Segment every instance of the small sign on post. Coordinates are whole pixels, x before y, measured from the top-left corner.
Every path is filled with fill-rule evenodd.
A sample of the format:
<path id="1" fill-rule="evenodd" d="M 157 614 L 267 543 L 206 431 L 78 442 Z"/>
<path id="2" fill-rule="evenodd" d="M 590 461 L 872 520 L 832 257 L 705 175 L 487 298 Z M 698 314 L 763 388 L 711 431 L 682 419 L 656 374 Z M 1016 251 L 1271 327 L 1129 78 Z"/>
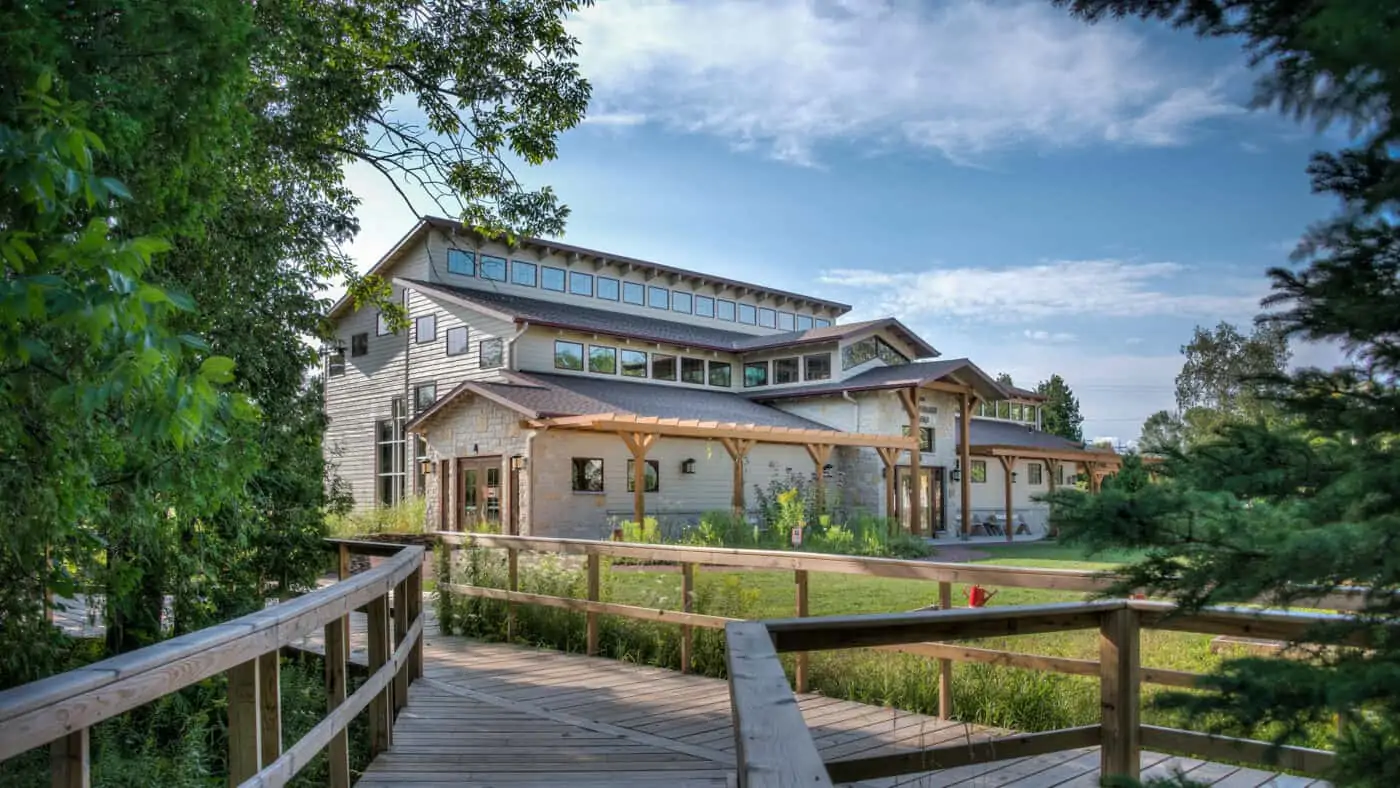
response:
<path id="1" fill-rule="evenodd" d="M 791 529 L 790 537 L 792 546 L 795 547 L 800 547 L 802 543 L 803 529 L 801 526 L 796 526 Z"/>

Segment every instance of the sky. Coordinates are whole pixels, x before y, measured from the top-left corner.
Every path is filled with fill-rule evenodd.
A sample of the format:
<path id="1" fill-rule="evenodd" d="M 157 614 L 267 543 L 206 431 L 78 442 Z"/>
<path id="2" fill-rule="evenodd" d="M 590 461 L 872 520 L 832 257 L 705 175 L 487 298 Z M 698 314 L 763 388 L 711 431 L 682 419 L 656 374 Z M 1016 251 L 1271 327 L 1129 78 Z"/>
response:
<path id="1" fill-rule="evenodd" d="M 1271 111 L 1249 109 L 1254 78 L 1236 41 L 1205 42 L 1159 25 L 1118 21 L 1089 26 L 1044 2 L 857 0 L 602 0 L 567 23 L 580 42 L 580 67 L 594 89 L 586 121 L 560 138 L 560 158 L 523 175 L 530 184 L 552 186 L 571 210 L 565 242 L 840 301 L 856 307 L 847 321 L 894 314 L 950 358 L 967 357 L 989 373 L 1008 372 L 1021 387 L 1061 374 L 1080 399 L 1086 438 L 1134 439 L 1149 413 L 1174 407 L 1174 379 L 1194 325 L 1251 321 L 1268 289 L 1265 269 L 1282 264 L 1306 226 L 1332 212 L 1333 203 L 1312 195 L 1304 169 L 1311 151 L 1341 142 Z M 414 213 L 378 174 L 351 168 L 362 230 L 350 251 L 364 271 L 413 225 Z M 1330 363 L 1326 349 L 1298 347 L 1295 362 Z"/>

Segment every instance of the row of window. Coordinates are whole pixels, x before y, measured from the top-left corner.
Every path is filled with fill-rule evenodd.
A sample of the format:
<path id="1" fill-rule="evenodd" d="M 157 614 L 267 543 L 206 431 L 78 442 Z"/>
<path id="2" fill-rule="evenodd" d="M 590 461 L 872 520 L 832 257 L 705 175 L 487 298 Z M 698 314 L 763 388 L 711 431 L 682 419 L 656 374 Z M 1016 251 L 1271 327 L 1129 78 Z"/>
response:
<path id="1" fill-rule="evenodd" d="M 1027 481 L 1030 486 L 1037 486 L 1044 484 L 1044 466 L 1040 463 L 1032 462 L 1027 464 Z M 971 483 L 985 483 L 987 479 L 987 462 L 983 460 L 971 460 Z M 1060 483 L 1065 483 L 1065 474 L 1062 466 Z"/>
<path id="2" fill-rule="evenodd" d="M 478 364 L 480 369 L 494 369 L 504 365 L 504 339 L 496 337 L 482 337 L 478 343 Z M 446 356 L 465 356 L 469 349 L 469 329 L 463 325 L 447 329 L 444 334 Z M 426 315 L 414 319 L 415 340 L 419 344 L 428 344 L 437 340 L 436 315 Z M 328 375 L 334 377 L 343 375 L 346 370 L 344 350 L 336 350 L 328 359 Z M 368 333 L 359 333 L 351 336 L 351 358 L 368 354 Z"/>
<path id="3" fill-rule="evenodd" d="M 978 410 L 976 415 L 989 418 L 994 418 L 1039 425 L 1040 406 L 1026 403 L 1002 400 L 1001 401 L 985 402 L 979 403 Z"/>
<path id="4" fill-rule="evenodd" d="M 600 458 L 577 458 L 572 458 L 572 492 L 600 493 L 605 492 L 604 469 L 604 460 Z M 659 492 L 659 460 L 645 460 L 644 472 L 644 492 Z M 626 479 L 626 488 L 628 492 L 635 492 L 635 460 L 629 458 L 627 462 Z"/>
<path id="5" fill-rule="evenodd" d="M 803 331 L 832 325 L 830 320 L 720 299 L 676 289 L 647 285 L 589 273 L 482 254 L 451 248 L 448 252 L 448 271 L 452 274 L 559 292 L 727 321 L 787 331 Z"/>
<path id="6" fill-rule="evenodd" d="M 587 345 L 586 352 L 584 343 L 556 339 L 554 346 L 554 367 L 561 370 L 654 379 L 728 388 L 732 386 L 732 363 L 709 360 L 592 344 Z M 803 356 L 751 362 L 743 364 L 743 386 L 748 387 L 767 386 L 771 383 L 778 384 L 826 380 L 831 377 L 831 357 L 828 352 Z"/>

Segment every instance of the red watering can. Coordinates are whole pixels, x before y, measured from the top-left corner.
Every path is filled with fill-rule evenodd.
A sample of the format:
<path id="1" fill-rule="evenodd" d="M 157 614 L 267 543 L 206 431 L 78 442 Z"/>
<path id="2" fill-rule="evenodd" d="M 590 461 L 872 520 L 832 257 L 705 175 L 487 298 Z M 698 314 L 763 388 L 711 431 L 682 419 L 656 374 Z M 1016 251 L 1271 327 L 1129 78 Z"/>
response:
<path id="1" fill-rule="evenodd" d="M 968 606 L 972 608 L 984 607 L 995 595 L 997 591 L 990 591 L 978 585 L 972 585 L 967 589 L 968 602 Z"/>

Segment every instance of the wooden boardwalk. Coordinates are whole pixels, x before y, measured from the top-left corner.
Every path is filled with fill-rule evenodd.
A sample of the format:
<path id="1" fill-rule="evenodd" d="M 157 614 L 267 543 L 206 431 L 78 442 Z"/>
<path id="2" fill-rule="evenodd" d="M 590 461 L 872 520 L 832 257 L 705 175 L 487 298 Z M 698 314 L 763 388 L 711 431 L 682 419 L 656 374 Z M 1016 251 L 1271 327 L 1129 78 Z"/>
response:
<path id="1" fill-rule="evenodd" d="M 357 785 L 369 788 L 402 785 L 417 788 L 554 785 L 588 788 L 658 786 L 727 786 L 735 767 L 727 682 L 609 660 L 441 635 L 430 625 L 425 640 L 425 676 L 413 684 L 409 704 L 395 724 L 393 747 L 374 760 Z M 824 760 L 870 756 L 995 737 L 999 731 L 809 694 L 799 696 L 800 707 Z M 1081 788 L 1098 785 L 1098 749 L 1091 748 L 858 783 L 869 788 L 957 786 L 961 788 Z M 1323 788 L 1321 781 L 1144 752 L 1142 762 L 1144 779 L 1182 769 L 1192 778 L 1224 788 Z"/>

